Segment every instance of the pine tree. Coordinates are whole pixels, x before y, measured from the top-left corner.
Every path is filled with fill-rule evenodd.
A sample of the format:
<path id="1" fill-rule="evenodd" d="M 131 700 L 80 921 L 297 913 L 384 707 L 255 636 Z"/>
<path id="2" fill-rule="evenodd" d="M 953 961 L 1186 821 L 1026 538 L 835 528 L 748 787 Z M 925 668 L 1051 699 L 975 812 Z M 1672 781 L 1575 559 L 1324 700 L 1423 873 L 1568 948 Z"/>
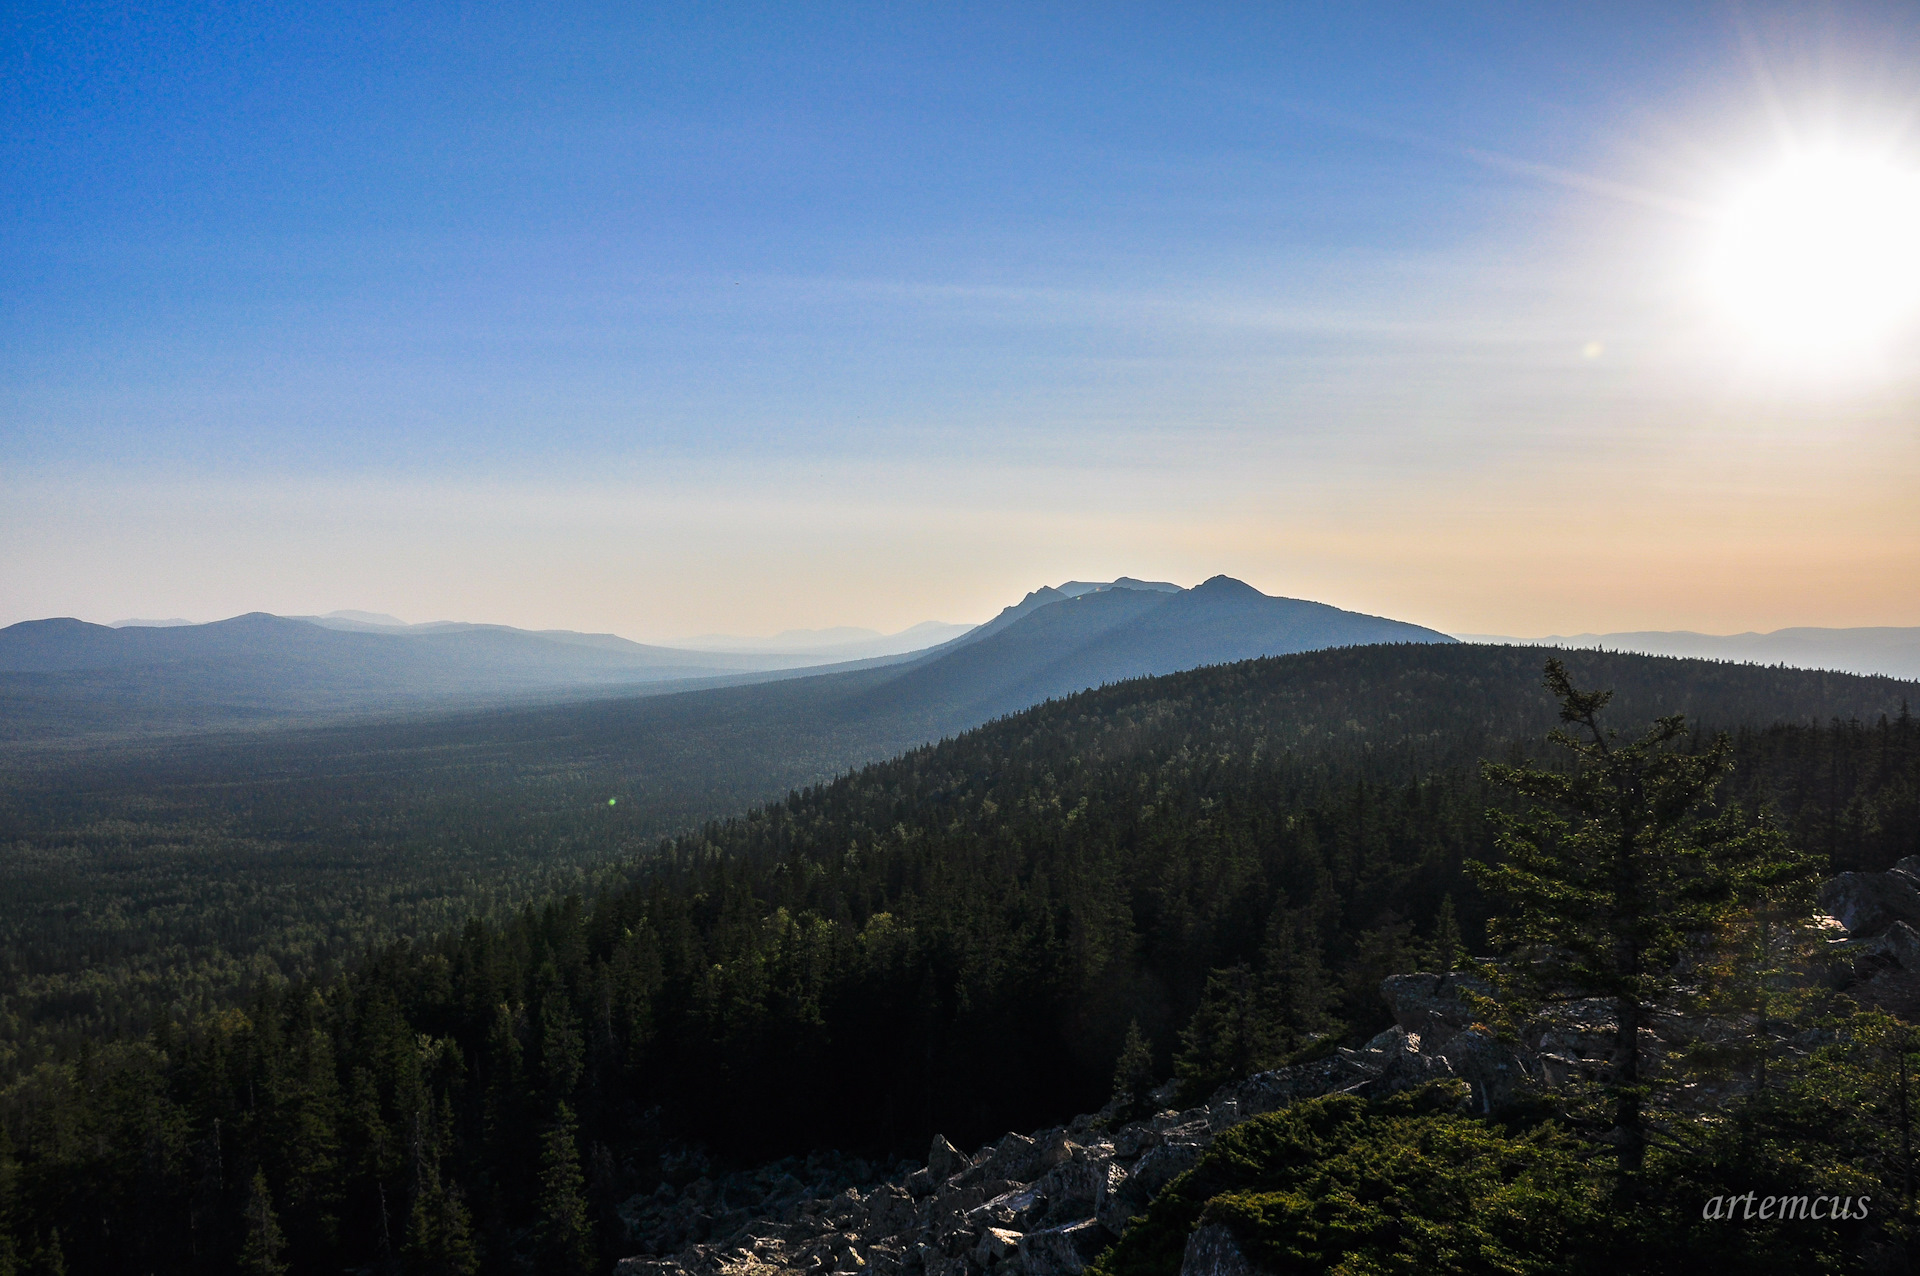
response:
<path id="1" fill-rule="evenodd" d="M 10 1135 L 4 1122 L 0 1122 L 0 1276 L 16 1276 L 19 1269 L 19 1255 L 14 1232 L 18 1170 Z"/>
<path id="2" fill-rule="evenodd" d="M 1254 976 L 1250 968 L 1244 963 L 1210 972 L 1199 1005 L 1185 1030 L 1180 1034 L 1181 1048 L 1174 1061 L 1183 1099 L 1198 1099 L 1226 1081 L 1246 1075 L 1261 1050 L 1259 1013 Z"/>
<path id="3" fill-rule="evenodd" d="M 1150 1043 L 1141 1031 L 1138 1019 L 1130 1022 L 1122 1049 L 1116 1062 L 1112 1099 L 1117 1111 L 1132 1114 L 1147 1104 L 1155 1082 L 1152 1048 Z"/>
<path id="4" fill-rule="evenodd" d="M 1263 1051 L 1268 1067 L 1278 1063 L 1276 1056 L 1296 1050 L 1312 1038 L 1333 1030 L 1337 1025 L 1331 1013 L 1338 1000 L 1338 992 L 1324 964 L 1320 939 L 1309 910 L 1275 909 L 1262 950 L 1262 969 L 1259 992 L 1265 1019 L 1271 1026 Z"/>
<path id="5" fill-rule="evenodd" d="M 67 1269 L 59 1229 L 55 1227 L 51 1229 L 45 1241 L 37 1245 L 25 1264 L 26 1276 L 66 1276 Z"/>
<path id="6" fill-rule="evenodd" d="M 1487 778 L 1537 804 L 1524 815 L 1492 810 L 1502 862 L 1468 867 L 1505 910 L 1489 926 L 1490 937 L 1511 959 L 1494 970 L 1510 1015 L 1528 1014 L 1548 1001 L 1598 997 L 1613 1004 L 1616 1020 L 1611 1071 L 1604 1081 L 1623 1192 L 1644 1161 L 1647 1085 L 1641 1034 L 1656 1006 L 1675 1003 L 1682 983 L 1680 961 L 1712 946 L 1754 883 L 1769 883 L 1776 892 L 1805 877 L 1806 865 L 1789 854 L 1775 828 L 1708 808 L 1714 790 L 1730 768 L 1730 745 L 1724 734 L 1699 753 L 1678 750 L 1688 731 L 1680 715 L 1660 718 L 1637 740 L 1623 744 L 1597 721 L 1612 693 L 1579 691 L 1558 659 L 1547 661 L 1545 682 L 1560 703 L 1560 726 L 1548 738 L 1573 756 L 1571 772 L 1487 763 Z"/>
<path id="7" fill-rule="evenodd" d="M 457 1189 L 444 1186 L 435 1174 L 416 1197 L 409 1221 L 407 1239 L 402 1252 L 406 1270 L 412 1276 L 472 1276 L 478 1269 L 478 1259 L 472 1235 L 471 1219 Z"/>
<path id="8" fill-rule="evenodd" d="M 245 1214 L 245 1239 L 239 1257 L 239 1269 L 248 1276 L 283 1276 L 289 1268 L 278 1258 L 286 1244 L 272 1202 L 271 1191 L 264 1172 L 257 1169 L 254 1174 Z"/>
<path id="9" fill-rule="evenodd" d="M 1443 973 L 1452 972 L 1460 966 L 1466 954 L 1454 907 L 1452 894 L 1443 897 L 1436 913 L 1432 940 L 1429 946 L 1430 964 L 1435 971 Z"/>
<path id="10" fill-rule="evenodd" d="M 542 1135 L 539 1183 L 540 1270 L 543 1276 L 580 1276 L 589 1269 L 593 1258 L 583 1174 L 580 1166 L 574 1114 L 565 1103 L 557 1104 L 556 1117 Z"/>

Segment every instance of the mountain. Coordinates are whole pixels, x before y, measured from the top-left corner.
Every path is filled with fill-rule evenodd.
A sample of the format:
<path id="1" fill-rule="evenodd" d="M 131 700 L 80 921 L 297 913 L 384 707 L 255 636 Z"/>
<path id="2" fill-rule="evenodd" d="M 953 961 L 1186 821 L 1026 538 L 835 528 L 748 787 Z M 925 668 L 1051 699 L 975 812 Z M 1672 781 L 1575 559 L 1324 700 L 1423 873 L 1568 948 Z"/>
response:
<path id="1" fill-rule="evenodd" d="M 844 722 L 867 723 L 890 744 L 933 738 L 1045 700 L 1109 682 L 1268 655 L 1383 642 L 1446 643 L 1454 640 L 1431 629 L 1306 601 L 1269 597 L 1241 582 L 1219 575 L 1192 589 L 1130 579 L 1039 588 L 989 621 L 933 647 L 901 653 L 870 644 L 836 643 L 787 652 L 699 651 L 644 645 L 611 635 L 450 622 L 398 626 L 368 612 L 293 618 L 254 613 L 211 624 L 117 629 L 66 618 L 25 622 L 0 630 L 0 704 L 8 736 L 16 739 L 148 730 L 193 730 L 317 714 L 414 711 L 530 698 L 654 694 L 717 684 L 820 677 L 828 680 L 808 694 Z"/>
<path id="2" fill-rule="evenodd" d="M 1327 648 L 1384 643 L 1452 643 L 1450 636 L 1410 623 L 1346 611 L 1321 603 L 1268 596 L 1233 578 L 1218 575 L 1191 589 L 1169 593 L 1157 587 L 1119 583 L 1069 596 L 1063 590 L 1041 589 L 973 632 L 918 659 L 887 671 L 861 703 L 922 715 L 942 731 L 961 728 L 1056 697 L 1111 682 L 1267 656 Z"/>
<path id="3" fill-rule="evenodd" d="M 187 730 L 308 715 L 420 709 L 537 696 L 769 677 L 820 662 L 807 656 L 690 652 L 629 642 L 614 635 L 525 631 L 502 626 L 443 623 L 400 628 L 335 617 L 328 623 L 253 613 L 210 624 L 114 628 L 66 618 L 21 622 L 0 631 L 0 714 L 13 738 L 136 730 Z"/>
<path id="4" fill-rule="evenodd" d="M 1071 581 L 1058 587 L 1060 592 L 1072 598 L 1086 593 L 1117 589 L 1129 589 L 1168 593 L 1182 592 L 1180 586 L 1167 582 L 1147 582 L 1128 577 L 1122 577 L 1107 583 Z"/>
<path id="5" fill-rule="evenodd" d="M 1903 678 L 1920 678 L 1920 627 L 1871 627 L 1849 628 L 1794 627 L 1764 633 L 1750 632 L 1731 635 L 1714 635 L 1684 631 L 1636 631 L 1524 639 L 1491 635 L 1460 635 L 1465 641 L 1624 651 L 1768 665 L 1782 665 Z"/>

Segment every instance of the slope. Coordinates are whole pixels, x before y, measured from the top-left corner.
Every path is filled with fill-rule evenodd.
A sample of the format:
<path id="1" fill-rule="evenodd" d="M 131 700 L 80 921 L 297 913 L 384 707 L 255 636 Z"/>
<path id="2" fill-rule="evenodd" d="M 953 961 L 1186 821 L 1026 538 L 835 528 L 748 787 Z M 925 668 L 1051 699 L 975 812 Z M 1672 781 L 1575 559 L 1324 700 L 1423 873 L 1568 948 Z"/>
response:
<path id="1" fill-rule="evenodd" d="M 1029 595 L 1022 605 L 962 639 L 907 664 L 851 704 L 863 713 L 895 712 L 927 724 L 929 736 L 962 729 L 1045 700 L 1111 682 L 1254 658 L 1333 647 L 1396 642 L 1451 644 L 1450 637 L 1414 624 L 1350 612 L 1321 603 L 1270 597 L 1231 577 L 1217 576 L 1190 590 L 1173 591 L 1123 586 L 1066 596 Z"/>
<path id="2" fill-rule="evenodd" d="M 470 1201 L 493 1259 L 537 1234 L 558 1145 L 587 1192 L 607 1264 L 623 1252 L 622 1218 L 672 1172 L 684 1184 L 705 1167 L 663 1159 L 663 1133 L 755 1156 L 828 1146 L 891 1151 L 921 1147 L 935 1128 L 970 1142 L 1099 1104 L 1129 1023 L 1139 1022 L 1162 1064 L 1199 1005 L 1243 972 L 1290 971 L 1325 996 L 1273 1010 L 1292 1039 L 1316 1030 L 1329 1007 L 1357 1040 L 1380 1024 L 1379 977 L 1423 960 L 1450 896 L 1470 946 L 1483 913 L 1460 863 L 1491 846 L 1476 758 L 1530 748 L 1554 718 L 1534 650 L 1410 644 L 1315 652 L 1123 683 L 1047 705 L 700 829 L 631 865 L 627 880 L 586 901 L 561 899 L 381 950 L 346 975 L 285 989 L 263 979 L 239 1014 L 194 1014 L 142 1044 L 98 1015 L 85 1026 L 97 1045 L 26 1077 L 8 1095 L 20 1166 L 14 1218 L 61 1232 L 73 1270 L 195 1272 L 239 1247 L 250 1174 L 209 1175 L 207 1165 L 260 1166 L 282 1226 L 314 1271 L 375 1267 L 395 1248 L 424 1249 L 445 1198 Z M 1749 786 L 1738 797 L 1775 800 L 1794 834 L 1836 827 L 1861 866 L 1878 866 L 1920 835 L 1920 731 L 1898 706 L 1920 688 L 1884 680 L 1600 653 L 1570 654 L 1577 678 L 1620 691 L 1609 719 L 1625 727 L 1673 708 L 1722 724 L 1803 721 L 1744 733 L 1737 756 L 1766 759 L 1800 784 Z M 580 819 L 609 810 L 588 785 L 622 775 L 639 743 L 670 759 L 671 740 L 595 705 L 599 725 L 560 749 L 553 709 L 521 734 L 555 770 L 519 795 Z M 360 785 L 356 828 L 413 823 L 515 783 L 509 753 L 472 763 L 453 756 L 396 784 L 390 757 L 343 763 Z M 497 799 L 459 833 L 539 845 L 559 830 L 513 821 L 514 802 Z M 243 826 L 285 759 L 255 758 L 252 782 L 206 786 Z M 308 814 L 283 801 L 272 817 L 296 847 L 318 850 Z M 94 987 L 142 985 L 85 943 Z M 714 1215 L 686 1220 L 703 1237 L 737 1202 L 701 1196 Z M 395 785 L 391 806 L 367 805 L 381 783 Z M 65 910 L 57 933 L 72 937 L 81 910 Z"/>
<path id="3" fill-rule="evenodd" d="M 258 612 L 204 625 L 112 628 L 65 618 L 24 622 L 0 630 L 0 738 L 29 741 L 96 733 L 199 730 L 311 716 L 373 711 L 416 711 L 465 703 L 765 677 L 820 662 L 806 655 L 694 652 L 636 644 L 612 635 L 529 631 L 491 625 L 426 625 L 398 631 L 363 625 L 346 628 Z"/>

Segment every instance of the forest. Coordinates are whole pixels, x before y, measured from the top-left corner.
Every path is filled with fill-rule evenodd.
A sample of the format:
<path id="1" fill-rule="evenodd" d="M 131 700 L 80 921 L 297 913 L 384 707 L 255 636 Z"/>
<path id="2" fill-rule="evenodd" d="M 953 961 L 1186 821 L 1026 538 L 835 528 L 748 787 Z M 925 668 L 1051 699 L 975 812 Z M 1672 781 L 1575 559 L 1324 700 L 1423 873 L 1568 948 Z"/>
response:
<path id="1" fill-rule="evenodd" d="M 619 1205 L 686 1171 L 688 1149 L 735 1163 L 827 1146 L 890 1158 L 943 1130 L 963 1144 L 1100 1107 L 1130 1034 L 1193 1090 L 1383 1025 L 1380 978 L 1484 949 L 1489 907 L 1465 865 L 1494 855 L 1483 759 L 1535 758 L 1555 705 L 1539 684 L 1540 651 L 1440 646 L 1356 648 L 1218 667 L 1083 692 L 656 841 L 644 810 L 617 830 L 590 824 L 626 764 L 611 735 L 571 768 L 541 739 L 547 800 L 531 804 L 512 749 L 469 768 L 311 768 L 289 779 L 269 749 L 217 784 L 203 771 L 163 820 L 212 823 L 237 840 L 302 829 L 317 850 L 390 829 L 394 882 L 437 855 L 456 878 L 469 840 L 501 847 L 485 871 L 441 890 L 438 914 L 368 909 L 317 854 L 307 876 L 260 877 L 313 911 L 235 927 L 242 962 L 296 930 L 365 911 L 379 918 L 345 943 L 191 998 L 155 964 L 112 1014 L 13 999 L 0 1155 L 8 1205 L 0 1247 L 14 1270 L 591 1272 L 626 1252 Z M 1920 850 L 1920 736 L 1898 682 L 1585 652 L 1565 655 L 1580 678 L 1618 691 L 1608 718 L 1628 732 L 1669 711 L 1731 734 L 1735 767 L 1720 802 L 1771 817 L 1822 869 L 1881 868 Z M 166 876 L 84 895 L 67 930 L 19 907 L 8 917 L 11 971 L 106 970 L 181 944 L 219 952 L 226 899 L 213 891 L 119 948 L 101 917 L 144 912 Z M 80 824 L 97 829 L 141 801 L 136 771 L 104 769 L 84 792 L 43 774 L 8 791 L 14 845 Z M 1240 988 L 1269 988 L 1263 1032 L 1230 1040 L 1213 1026 Z M 541 885 L 482 913 L 472 901 L 518 877 Z M 237 865 L 216 855 L 190 865 L 212 891 Z M 572 883 L 526 875 L 565 864 L 595 866 Z M 143 763 L 189 771 L 204 759 Z"/>

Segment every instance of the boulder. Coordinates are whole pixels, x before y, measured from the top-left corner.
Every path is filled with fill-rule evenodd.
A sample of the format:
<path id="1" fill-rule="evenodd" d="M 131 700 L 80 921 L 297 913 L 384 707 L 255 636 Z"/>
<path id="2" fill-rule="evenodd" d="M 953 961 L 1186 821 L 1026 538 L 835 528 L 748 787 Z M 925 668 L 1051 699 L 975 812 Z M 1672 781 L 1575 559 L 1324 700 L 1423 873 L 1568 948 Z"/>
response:
<path id="1" fill-rule="evenodd" d="M 1204 1223 L 1188 1238 L 1179 1276 L 1264 1276 L 1263 1269 L 1257 1268 L 1247 1258 L 1229 1229 L 1219 1223 Z"/>
<path id="2" fill-rule="evenodd" d="M 1029 1187 L 1016 1187 L 999 1195 L 968 1213 L 966 1220 L 968 1226 L 976 1229 L 989 1226 L 996 1226 L 1017 1231 L 1025 1231 L 1036 1222 L 1047 1203 L 1037 1185 Z"/>
<path id="3" fill-rule="evenodd" d="M 1044 1197 L 1046 1208 L 1045 1220 L 1050 1225 L 1058 1225 L 1096 1216 L 1115 1177 L 1124 1183 L 1126 1173 L 1108 1160 L 1081 1156 L 1054 1167 L 1034 1183 L 1034 1189 Z"/>
<path id="4" fill-rule="evenodd" d="M 914 1199 L 906 1189 L 892 1184 L 885 1184 L 878 1188 L 865 1199 L 868 1230 L 879 1237 L 892 1237 L 903 1233 L 913 1225 L 916 1215 Z"/>
<path id="5" fill-rule="evenodd" d="M 1174 1177 L 1192 1168 L 1199 1160 L 1203 1150 L 1197 1143 L 1168 1143 L 1156 1148 L 1143 1157 L 1128 1175 L 1127 1186 L 1129 1194 L 1143 1204 L 1157 1194 Z"/>
<path id="6" fill-rule="evenodd" d="M 1472 1090 L 1473 1107 L 1480 1113 L 1489 1113 L 1510 1105 L 1521 1085 L 1531 1079 L 1538 1065 L 1530 1069 L 1526 1058 L 1512 1047 L 1479 1030 L 1470 1029 L 1455 1036 L 1435 1051 L 1445 1068 L 1445 1074 L 1467 1081 Z"/>
<path id="7" fill-rule="evenodd" d="M 1470 1002 L 1461 995 L 1469 992 L 1482 996 L 1490 996 L 1493 988 L 1485 981 L 1464 972 L 1395 975 L 1382 980 L 1381 991 L 1392 1010 L 1397 1026 L 1430 1042 L 1441 1041 L 1469 1028 L 1477 1018 Z"/>
<path id="8" fill-rule="evenodd" d="M 1102 1226 L 1091 1219 L 1027 1234 L 1020 1240 L 1017 1264 L 1018 1270 L 1026 1276 L 1076 1276 L 1113 1241 L 1113 1236 Z"/>
<path id="9" fill-rule="evenodd" d="M 1888 873 L 1843 872 L 1820 888 L 1818 899 L 1821 908 L 1840 922 L 1854 938 L 1870 938 L 1881 934 L 1896 922 L 1904 922 L 1911 926 L 1920 926 L 1920 857 L 1907 857 Z"/>
<path id="10" fill-rule="evenodd" d="M 971 1163 L 968 1158 L 950 1143 L 944 1136 L 936 1134 L 933 1138 L 926 1166 L 934 1180 L 943 1181 L 956 1173 L 969 1167 Z"/>
<path id="11" fill-rule="evenodd" d="M 1009 1132 L 996 1144 L 983 1166 L 986 1174 L 992 1177 L 1026 1182 L 1033 1176 L 1026 1172 L 1035 1158 L 1036 1140 L 1017 1133 Z"/>
<path id="12" fill-rule="evenodd" d="M 1018 1250 L 1022 1237 L 1022 1233 L 1004 1228 L 990 1227 L 983 1230 L 969 1254 L 980 1267 L 991 1266 L 1012 1257 Z"/>

